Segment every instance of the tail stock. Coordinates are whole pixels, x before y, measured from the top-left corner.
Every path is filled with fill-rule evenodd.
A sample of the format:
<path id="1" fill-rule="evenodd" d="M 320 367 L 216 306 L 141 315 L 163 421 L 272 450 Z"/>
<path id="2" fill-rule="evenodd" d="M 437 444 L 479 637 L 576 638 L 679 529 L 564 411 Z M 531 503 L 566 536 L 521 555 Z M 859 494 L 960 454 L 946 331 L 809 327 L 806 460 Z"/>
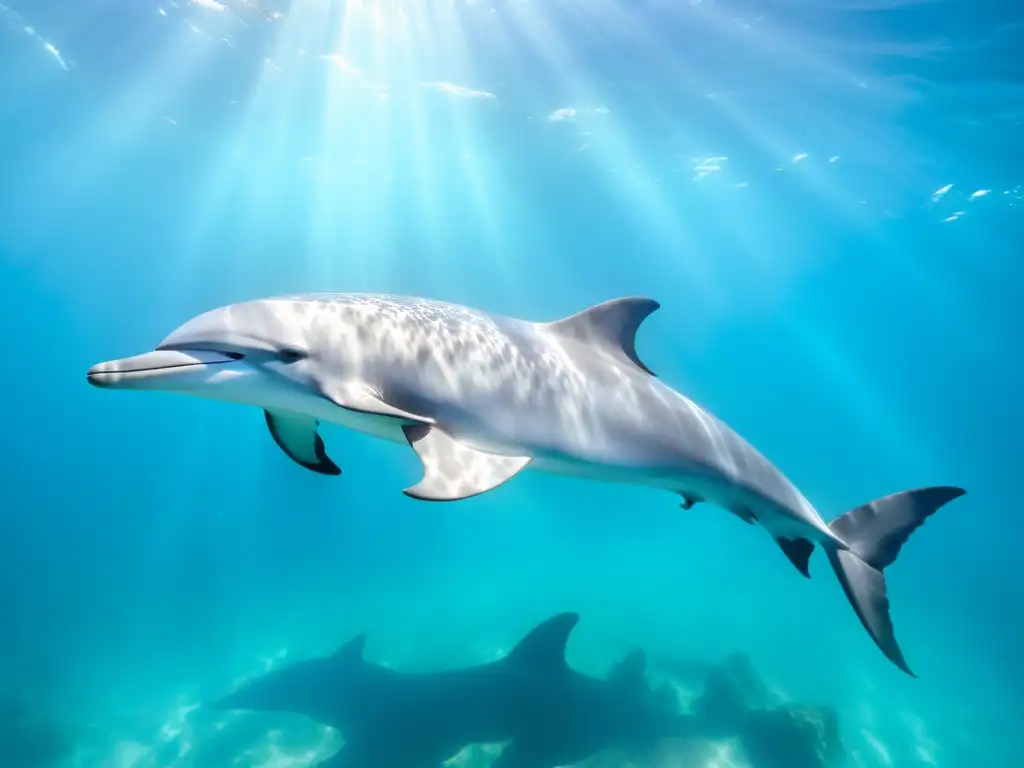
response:
<path id="1" fill-rule="evenodd" d="M 903 544 L 922 523 L 942 506 L 967 492 L 958 487 L 930 487 L 897 493 L 856 508 L 832 521 L 828 527 L 848 548 L 826 547 L 829 560 L 849 600 L 863 625 L 881 651 L 898 667 L 912 677 L 917 677 L 909 668 L 894 635 L 883 570 L 895 561 Z"/>

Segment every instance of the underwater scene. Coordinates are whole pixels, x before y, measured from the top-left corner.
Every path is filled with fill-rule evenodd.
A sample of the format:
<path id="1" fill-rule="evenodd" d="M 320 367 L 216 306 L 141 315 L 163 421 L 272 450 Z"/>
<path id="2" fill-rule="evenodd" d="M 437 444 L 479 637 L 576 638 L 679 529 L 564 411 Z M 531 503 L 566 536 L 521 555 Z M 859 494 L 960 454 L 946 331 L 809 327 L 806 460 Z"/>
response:
<path id="1" fill-rule="evenodd" d="M 1024 6 L 1005 0 L 0 0 L 0 327 L 3 333 L 0 549 L 0 768 L 982 768 L 1020 765 L 1024 686 L 1020 497 L 1024 320 Z"/>

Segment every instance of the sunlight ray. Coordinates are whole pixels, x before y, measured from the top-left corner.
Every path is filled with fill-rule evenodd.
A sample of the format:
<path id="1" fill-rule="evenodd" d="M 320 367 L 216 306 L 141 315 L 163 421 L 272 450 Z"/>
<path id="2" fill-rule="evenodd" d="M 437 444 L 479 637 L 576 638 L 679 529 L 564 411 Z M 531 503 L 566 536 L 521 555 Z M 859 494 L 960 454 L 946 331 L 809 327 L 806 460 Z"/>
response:
<path id="1" fill-rule="evenodd" d="M 612 114 L 601 132 L 603 149 L 599 158 L 592 162 L 600 163 L 608 185 L 620 199 L 622 210 L 644 228 L 652 242 L 658 242 L 660 247 L 655 257 L 664 266 L 671 266 L 674 272 L 687 282 L 693 292 L 708 298 L 715 293 L 715 288 L 691 237 L 680 223 L 677 214 L 658 189 L 660 182 L 645 169 L 641 158 L 633 151 L 626 129 L 619 124 L 619 119 Z M 563 39 L 559 37 L 543 15 L 530 12 L 517 6 L 514 13 L 525 40 L 530 45 L 535 56 L 548 62 L 552 77 L 565 93 L 580 103 L 596 108 L 604 104 L 589 78 L 578 74 L 587 71 Z"/>
<path id="2" fill-rule="evenodd" d="M 809 172 L 803 167 L 797 168 L 795 162 L 804 159 L 789 141 L 765 131 L 766 126 L 751 110 L 734 103 L 734 95 L 721 95 L 709 101 L 710 108 L 716 109 L 744 132 L 753 145 L 761 149 L 763 164 L 773 163 L 781 172 L 801 170 L 799 183 L 829 203 L 854 226 L 862 226 L 874 217 L 861 203 L 838 185 L 833 176 L 820 172 Z M 732 227 L 731 215 L 723 206 L 715 206 L 714 210 L 721 223 L 720 231 L 739 244 L 746 258 L 759 267 L 764 278 L 778 282 L 785 277 L 785 266 L 778 257 L 782 254 L 766 247 L 762 236 L 754 237 L 749 233 L 770 231 L 774 215 L 769 208 L 762 223 L 750 218 L 745 227 Z M 696 77 L 699 84 L 705 77 L 693 67 L 686 65 L 684 57 L 668 46 L 655 29 L 641 27 L 635 19 L 616 7 L 616 16 L 610 28 L 623 31 L 637 43 L 642 40 L 646 48 L 668 73 L 670 80 L 680 82 Z M 698 23 L 708 26 L 708 36 L 724 36 L 733 40 L 740 34 L 756 43 L 776 33 L 760 28 L 755 32 L 738 28 L 734 20 L 723 19 L 714 8 L 699 17 Z M 813 65 L 831 76 L 841 73 L 842 81 L 861 80 L 862 76 L 837 68 L 815 57 Z M 743 206 L 745 218 L 753 212 L 749 206 Z M 657 97 L 651 94 L 651 107 L 656 109 Z M 815 134 L 833 136 L 834 132 L 827 130 Z M 848 144 L 842 144 L 844 152 L 849 152 Z M 599 36 L 602 32 L 595 28 L 592 33 Z M 763 195 L 764 189 L 751 190 Z"/>
<path id="3" fill-rule="evenodd" d="M 820 329 L 812 328 L 785 312 L 782 317 L 791 335 L 807 350 L 808 358 L 816 362 L 820 370 L 820 376 L 827 377 L 832 390 L 842 395 L 842 400 L 857 422 L 869 426 L 866 432 L 880 454 L 888 456 L 889 460 L 917 471 L 936 464 L 936 458 L 926 444 L 915 436 L 897 411 L 886 400 L 882 392 L 842 349 Z"/>
<path id="4" fill-rule="evenodd" d="M 471 200 L 476 219 L 474 228 L 480 232 L 484 250 L 480 256 L 503 274 L 500 284 L 506 285 L 510 269 L 509 254 L 504 251 L 499 208 L 508 212 L 508 195 L 502 193 L 498 207 L 498 192 L 509 188 L 499 176 L 500 166 L 497 162 L 481 163 L 481 157 L 486 154 L 490 159 L 494 154 L 494 148 L 483 145 L 477 131 L 482 111 L 496 105 L 497 97 L 488 91 L 478 90 L 477 84 L 462 85 L 461 80 L 472 77 L 474 70 L 460 21 L 451 9 L 438 9 L 433 38 L 438 41 L 432 51 L 431 59 L 442 72 L 457 73 L 461 82 L 456 86 L 442 89 L 438 96 L 444 103 L 445 125 L 449 128 L 463 195 Z"/>
<path id="5" fill-rule="evenodd" d="M 280 23 L 270 55 L 264 59 L 262 71 L 239 107 L 245 111 L 221 142 L 222 149 L 218 164 L 212 167 L 202 193 L 197 200 L 179 250 L 182 263 L 177 276 L 183 281 L 198 279 L 197 268 L 213 228 L 221 224 L 224 217 L 230 215 L 228 201 L 248 204 L 232 206 L 232 210 L 244 210 L 251 223 L 242 242 L 233 243 L 234 274 L 244 270 L 246 259 L 264 235 L 265 214 L 277 208 L 289 188 L 289 165 L 286 158 L 290 128 L 294 127 L 297 109 L 307 80 L 308 53 L 302 53 L 315 43 L 316 33 L 326 13 L 322 6 L 305 5 L 302 13 L 290 14 Z"/>
<path id="6" fill-rule="evenodd" d="M 313 79 L 313 67 L 318 64 L 315 52 L 319 48 L 318 41 L 328 10 L 323 4 L 306 3 L 294 5 L 264 64 L 254 105 L 245 127 L 245 140 L 241 147 L 250 165 L 246 175 L 247 189 L 240 202 L 248 223 L 245 240 L 239 245 L 237 258 L 241 261 L 251 259 L 254 254 L 265 253 L 265 243 L 281 235 L 270 228 L 273 221 L 288 220 L 287 210 L 295 195 L 298 158 L 293 147 L 302 144 L 301 130 L 305 125 L 308 93 Z M 289 247 L 289 258 L 296 258 Z"/>
<path id="7" fill-rule="evenodd" d="M 167 120 L 176 100 L 186 92 L 198 74 L 210 65 L 217 53 L 213 47 L 195 39 L 195 33 L 183 27 L 149 65 L 97 110 L 97 116 L 72 139 L 57 148 L 48 147 L 44 157 L 39 157 L 39 172 L 28 188 L 42 186 L 51 206 L 37 214 L 44 218 L 33 226 L 41 227 L 58 218 L 99 179 L 116 173 L 119 163 L 126 162 L 131 153 L 175 128 Z M 34 190 L 28 194 L 38 195 L 42 190 Z"/>
<path id="8" fill-rule="evenodd" d="M 407 195 L 412 199 L 399 209 L 411 211 L 416 231 L 420 232 L 423 242 L 416 242 L 414 258 L 418 272 L 426 261 L 432 263 L 442 257 L 445 240 L 442 224 L 444 208 L 442 195 L 438 193 L 444 174 L 437 168 L 432 149 L 439 144 L 438 132 L 427 114 L 425 99 L 427 95 L 419 84 L 418 74 L 428 49 L 428 32 L 421 24 L 411 23 L 403 29 L 399 50 L 402 54 L 396 78 L 402 89 L 394 92 L 396 100 L 395 108 L 409 117 L 396 117 L 404 124 L 398 135 L 408 137 L 409 147 L 402 159 L 412 183 Z"/>
<path id="9" fill-rule="evenodd" d="M 340 276 L 343 284 L 357 283 L 383 265 L 392 233 L 385 219 L 385 201 L 393 185 L 388 137 L 390 122 L 388 86 L 379 81 L 385 63 L 381 58 L 380 27 L 373 24 L 374 9 L 361 3 L 347 3 L 337 24 L 330 29 L 330 53 L 324 54 L 328 67 L 324 88 L 319 98 L 323 117 L 320 131 L 318 164 L 321 176 L 315 188 L 310 212 L 312 247 L 316 256 L 308 267 L 315 280 L 331 282 Z"/>

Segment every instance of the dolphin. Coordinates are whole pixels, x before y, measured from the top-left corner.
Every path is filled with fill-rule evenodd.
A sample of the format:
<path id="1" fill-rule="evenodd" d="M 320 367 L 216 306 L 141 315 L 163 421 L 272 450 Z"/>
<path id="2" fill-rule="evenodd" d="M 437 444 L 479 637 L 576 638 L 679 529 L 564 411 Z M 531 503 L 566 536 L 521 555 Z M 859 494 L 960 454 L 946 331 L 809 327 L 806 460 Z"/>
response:
<path id="1" fill-rule="evenodd" d="M 364 661 L 365 634 L 353 638 L 330 657 L 309 659 L 269 673 L 208 706 L 216 710 L 250 710 L 298 713 L 341 731 L 345 741 L 341 751 L 319 764 L 321 768 L 436 768 L 470 744 L 507 742 L 496 764 L 497 768 L 552 768 L 565 763 L 564 756 L 579 760 L 607 748 L 650 748 L 661 738 L 689 738 L 698 724 L 696 717 L 678 714 L 666 695 L 650 691 L 644 679 L 642 655 L 635 651 L 616 667 L 606 681 L 573 671 L 565 662 L 565 646 L 579 615 L 563 612 L 539 624 L 502 659 L 481 665 L 433 673 L 405 673 Z"/>
<path id="2" fill-rule="evenodd" d="M 829 523 L 774 465 L 717 417 L 660 381 L 636 354 L 636 334 L 642 323 L 660 304 L 643 296 L 613 299 L 553 322 L 532 322 L 429 299 L 367 294 L 326 294 L 272 298 L 232 304 L 199 315 L 173 331 L 152 352 L 96 365 L 88 371 L 88 382 L 103 388 L 172 391 L 261 407 L 273 439 L 295 463 L 326 476 L 340 474 L 319 433 L 320 422 L 333 423 L 410 446 L 422 461 L 423 478 L 404 492 L 417 499 L 445 502 L 491 491 L 525 469 L 662 488 L 680 495 L 684 510 L 706 501 L 765 528 L 799 572 L 809 578 L 809 559 L 816 545 L 823 549 L 859 619 L 880 650 L 900 669 L 914 677 L 895 638 L 883 573 L 913 531 L 942 506 L 965 493 L 962 488 L 943 486 L 903 491 L 852 509 Z"/>

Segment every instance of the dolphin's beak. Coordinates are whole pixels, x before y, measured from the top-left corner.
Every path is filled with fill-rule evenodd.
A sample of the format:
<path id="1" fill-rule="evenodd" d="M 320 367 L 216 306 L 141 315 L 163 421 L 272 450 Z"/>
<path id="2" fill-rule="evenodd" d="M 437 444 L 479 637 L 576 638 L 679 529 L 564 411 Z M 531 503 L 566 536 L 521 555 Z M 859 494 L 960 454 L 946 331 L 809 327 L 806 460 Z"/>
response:
<path id="1" fill-rule="evenodd" d="M 103 388 L 148 389 L 169 389 L 188 380 L 194 380 L 197 374 L 205 373 L 209 367 L 237 362 L 241 357 L 211 351 L 189 350 L 158 350 L 131 357 L 100 363 L 89 369 L 87 379 L 90 384 Z"/>

